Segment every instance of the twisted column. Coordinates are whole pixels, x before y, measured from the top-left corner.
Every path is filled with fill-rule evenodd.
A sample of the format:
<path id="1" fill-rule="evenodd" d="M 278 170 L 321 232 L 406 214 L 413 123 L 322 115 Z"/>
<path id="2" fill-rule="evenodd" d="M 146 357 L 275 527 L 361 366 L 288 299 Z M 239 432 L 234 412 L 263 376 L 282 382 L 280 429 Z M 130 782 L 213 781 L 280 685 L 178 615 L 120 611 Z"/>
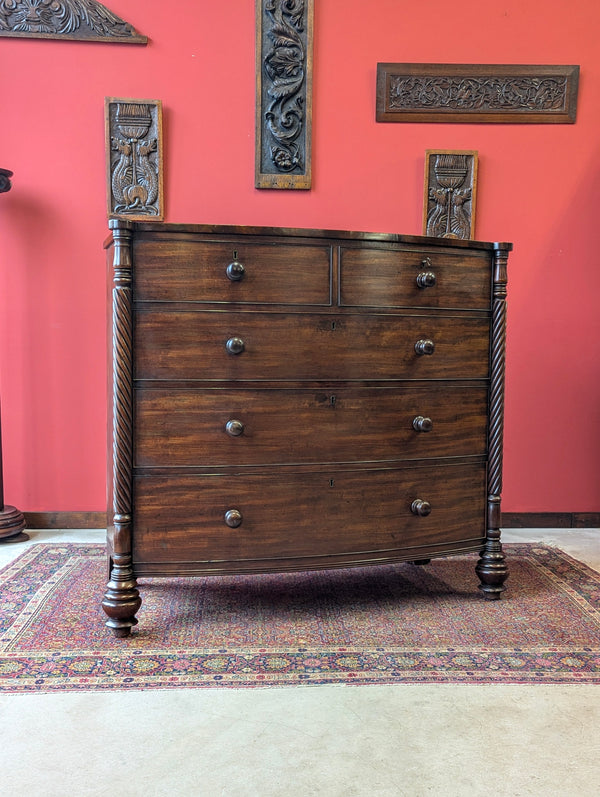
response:
<path id="1" fill-rule="evenodd" d="M 488 464 L 487 485 L 488 494 L 487 507 L 486 540 L 475 569 L 481 581 L 480 588 L 487 599 L 497 600 L 505 589 L 504 583 L 509 575 L 500 540 L 504 415 L 506 332 L 507 263 L 509 250 L 513 247 L 509 244 L 495 244 L 491 337 L 491 364 L 489 400 Z"/>
<path id="2" fill-rule="evenodd" d="M 132 563 L 132 490 L 133 378 L 132 352 L 133 338 L 132 268 L 131 249 L 131 222 L 114 219 L 109 222 L 113 233 L 114 248 L 112 278 L 112 405 L 111 409 L 112 427 L 112 463 L 109 487 L 113 505 L 109 507 L 109 523 L 110 575 L 102 605 L 108 617 L 106 624 L 119 637 L 126 637 L 137 622 L 135 615 L 141 604 Z"/>

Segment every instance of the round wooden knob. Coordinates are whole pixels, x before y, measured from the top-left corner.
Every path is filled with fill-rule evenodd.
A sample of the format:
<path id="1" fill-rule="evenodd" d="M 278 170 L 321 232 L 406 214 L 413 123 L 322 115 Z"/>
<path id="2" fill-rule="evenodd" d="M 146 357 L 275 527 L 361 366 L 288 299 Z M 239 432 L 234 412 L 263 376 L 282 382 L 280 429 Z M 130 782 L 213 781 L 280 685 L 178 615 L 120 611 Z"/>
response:
<path id="1" fill-rule="evenodd" d="M 431 431 L 433 427 L 433 423 L 431 418 L 426 417 L 419 415 L 414 418 L 412 424 L 414 429 L 418 432 L 427 432 Z"/>
<path id="2" fill-rule="evenodd" d="M 225 427 L 227 432 L 230 436 L 235 437 L 242 435 L 244 431 L 244 425 L 240 420 L 232 419 L 227 422 Z"/>
<path id="3" fill-rule="evenodd" d="M 431 507 L 430 503 L 421 499 L 417 499 L 412 502 L 411 506 L 411 510 L 413 514 L 421 517 L 425 517 L 431 513 Z"/>
<path id="4" fill-rule="evenodd" d="M 434 272 L 430 271 L 423 271 L 418 274 L 416 278 L 416 282 L 419 288 L 427 288 L 435 286 L 436 282 L 436 276 Z"/>
<path id="5" fill-rule="evenodd" d="M 243 264 L 239 261 L 235 259 L 227 266 L 226 271 L 227 278 L 231 281 L 238 281 L 242 280 L 245 274 L 245 268 Z"/>
<path id="6" fill-rule="evenodd" d="M 240 354 L 245 350 L 245 346 L 244 342 L 241 338 L 237 337 L 232 337 L 227 341 L 226 346 L 227 351 L 231 354 L 236 355 Z"/>
<path id="7" fill-rule="evenodd" d="M 242 523 L 243 518 L 242 514 L 239 510 L 235 509 L 230 509 L 225 513 L 224 517 L 225 523 L 228 527 L 233 528 L 239 527 Z"/>
<path id="8" fill-rule="evenodd" d="M 414 348 L 417 355 L 432 355 L 435 349 L 435 345 L 433 341 L 429 339 L 421 339 L 416 342 Z"/>

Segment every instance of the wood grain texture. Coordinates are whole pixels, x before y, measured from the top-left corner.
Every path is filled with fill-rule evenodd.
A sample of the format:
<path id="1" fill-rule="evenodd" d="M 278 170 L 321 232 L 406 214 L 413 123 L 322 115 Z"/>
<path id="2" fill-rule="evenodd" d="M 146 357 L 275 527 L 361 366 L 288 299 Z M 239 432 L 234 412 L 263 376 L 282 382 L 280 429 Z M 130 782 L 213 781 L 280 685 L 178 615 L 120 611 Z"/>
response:
<path id="1" fill-rule="evenodd" d="M 508 572 L 499 539 L 506 277 L 506 258 L 511 245 L 411 236 L 313 230 L 149 224 L 113 220 L 115 252 L 111 267 L 114 290 L 125 300 L 114 305 L 111 428 L 116 445 L 111 477 L 115 521 L 109 526 L 109 579 L 104 604 L 110 628 L 118 635 L 130 633 L 139 599 L 135 579 L 141 575 L 265 572 L 417 560 L 467 551 L 480 551 L 479 574 L 485 594 L 499 594 Z"/>
<path id="2" fill-rule="evenodd" d="M 234 478 L 186 476 L 140 477 L 135 480 L 135 500 L 138 507 L 134 532 L 134 554 L 137 562 L 178 562 L 182 561 L 231 562 L 231 569 L 246 568 L 261 569 L 260 560 L 278 559 L 282 569 L 298 566 L 297 558 L 322 556 L 321 566 L 325 567 L 338 556 L 354 556 L 362 561 L 383 561 L 402 557 L 402 549 L 483 540 L 485 533 L 485 519 L 481 497 L 485 482 L 485 464 L 458 467 L 420 468 L 399 472 L 392 469 L 349 472 L 333 469 L 269 479 L 263 475 L 239 475 Z M 432 508 L 428 517 L 417 517 L 411 511 L 411 503 L 418 498 L 430 501 Z M 241 526 L 231 529 L 225 524 L 224 515 L 231 508 L 239 509 L 243 517 Z"/>
<path id="3" fill-rule="evenodd" d="M 136 392 L 135 464 L 139 467 L 192 466 L 199 468 L 277 464 L 352 462 L 381 462 L 432 457 L 481 456 L 486 454 L 487 392 L 485 387 L 457 387 L 446 385 L 394 388 L 351 388 L 334 385 L 310 389 L 183 389 L 139 388 Z M 420 417 L 430 418 L 431 431 L 418 431 L 413 422 Z M 244 428 L 240 434 L 231 436 L 226 428 L 230 420 L 238 420 Z"/>
<path id="4" fill-rule="evenodd" d="M 309 305 L 331 305 L 331 280 L 332 258 L 331 247 L 325 244 L 297 245 L 292 243 L 281 245 L 251 243 L 243 239 L 232 238 L 229 242 L 185 240 L 174 246 L 172 240 L 150 241 L 141 240 L 136 245 L 135 258 L 144 262 L 144 268 L 137 276 L 136 295 L 137 301 L 155 301 Z M 242 266 L 241 275 L 236 281 L 226 277 L 227 270 L 232 262 Z"/>
<path id="5" fill-rule="evenodd" d="M 269 314 L 241 311 L 229 316 L 225 313 L 158 309 L 146 306 L 138 308 L 135 322 L 136 379 L 252 380 L 364 380 L 450 378 L 480 379 L 488 377 L 489 323 L 488 319 L 468 316 L 456 318 L 432 316 L 299 313 L 274 312 Z M 432 340 L 436 349 L 432 355 L 418 356 L 414 345 L 421 340 Z M 244 342 L 244 351 L 234 356 L 226 350 L 227 341 L 235 336 Z"/>
<path id="6" fill-rule="evenodd" d="M 350 307 L 414 307 L 434 309 L 452 308 L 489 309 L 491 285 L 489 273 L 489 260 L 484 253 L 466 251 L 453 254 L 443 250 L 436 251 L 414 248 L 363 247 L 359 248 L 341 247 L 340 305 Z M 428 280 L 434 284 L 419 284 L 419 277 L 426 274 L 434 276 Z"/>
<path id="7" fill-rule="evenodd" d="M 506 529 L 547 528 L 574 529 L 593 529 L 600 530 L 600 512 L 513 512 L 509 511 L 501 513 L 501 526 Z M 73 530 L 81 529 L 92 530 L 106 528 L 106 511 L 56 511 L 54 512 L 23 512 L 27 529 L 34 530 L 52 529 Z"/>

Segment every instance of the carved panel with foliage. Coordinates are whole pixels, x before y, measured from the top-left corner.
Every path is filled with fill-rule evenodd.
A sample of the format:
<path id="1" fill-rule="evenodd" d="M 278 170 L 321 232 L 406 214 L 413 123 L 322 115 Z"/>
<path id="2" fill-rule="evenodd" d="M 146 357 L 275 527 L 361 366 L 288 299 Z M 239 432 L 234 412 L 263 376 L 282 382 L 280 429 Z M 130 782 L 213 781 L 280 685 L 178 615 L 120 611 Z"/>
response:
<path id="1" fill-rule="evenodd" d="M 478 161 L 478 151 L 427 150 L 425 161 L 425 179 L 423 225 L 423 235 L 448 238 L 470 239 L 474 238 Z"/>
<path id="2" fill-rule="evenodd" d="M 105 98 L 105 105 L 107 181 L 108 213 L 110 217 L 123 217 L 135 220 L 160 220 L 164 219 L 163 198 L 162 111 L 161 100 L 148 100 L 117 98 Z"/>
<path id="3" fill-rule="evenodd" d="M 255 184 L 257 188 L 307 189 L 311 187 L 312 70 L 313 0 L 256 0 L 256 149 Z"/>
<path id="4" fill-rule="evenodd" d="M 576 117 L 579 65 L 524 65 L 379 63 L 377 67 L 377 90 L 376 117 L 378 122 L 437 122 L 574 123 Z"/>
<path id="5" fill-rule="evenodd" d="M 147 38 L 139 34 L 132 25 L 126 22 L 96 0 L 0 0 L 0 36 L 29 38 L 68 39 L 106 42 L 147 44 Z"/>

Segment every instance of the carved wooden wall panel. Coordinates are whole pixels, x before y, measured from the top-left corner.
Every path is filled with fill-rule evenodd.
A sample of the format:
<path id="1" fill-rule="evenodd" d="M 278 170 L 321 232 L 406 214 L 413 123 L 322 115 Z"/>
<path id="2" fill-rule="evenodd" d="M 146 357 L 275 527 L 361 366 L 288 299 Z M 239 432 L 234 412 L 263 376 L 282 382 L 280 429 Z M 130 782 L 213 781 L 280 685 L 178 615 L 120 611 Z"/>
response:
<path id="1" fill-rule="evenodd" d="M 423 225 L 423 234 L 429 236 L 465 239 L 473 239 L 475 226 L 475 210 L 477 183 L 478 157 L 477 151 L 427 150 L 425 161 L 425 179 Z"/>
<path id="2" fill-rule="evenodd" d="M 96 0 L 0 0 L 0 36 L 13 37 L 80 40 L 120 43 L 147 44 L 147 38 L 138 33 L 133 26 L 126 22 Z"/>
<path id="3" fill-rule="evenodd" d="M 162 104 L 160 100 L 147 100 L 120 98 L 105 98 L 106 153 L 108 212 L 110 217 L 124 217 L 134 220 L 160 220 L 164 219 L 163 184 L 162 123 Z"/>
<path id="4" fill-rule="evenodd" d="M 255 184 L 256 188 L 307 189 L 311 188 L 312 69 L 312 56 L 314 0 L 256 0 L 256 135 Z"/>
<path id="5" fill-rule="evenodd" d="M 579 66 L 428 64 L 411 64 L 379 63 L 377 67 L 377 87 L 376 120 L 382 122 L 471 122 L 534 123 L 574 123 L 576 116 Z"/>

